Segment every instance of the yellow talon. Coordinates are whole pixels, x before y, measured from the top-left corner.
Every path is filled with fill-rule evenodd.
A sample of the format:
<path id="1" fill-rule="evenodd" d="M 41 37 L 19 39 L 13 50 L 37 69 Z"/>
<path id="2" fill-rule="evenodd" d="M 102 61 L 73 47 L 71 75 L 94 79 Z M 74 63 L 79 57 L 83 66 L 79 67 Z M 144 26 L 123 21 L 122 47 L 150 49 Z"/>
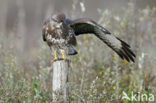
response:
<path id="1" fill-rule="evenodd" d="M 67 60 L 66 59 L 63 51 L 62 56 L 63 60 Z"/>
<path id="2" fill-rule="evenodd" d="M 51 60 L 51 63 L 53 63 L 53 62 L 58 60 L 57 54 L 55 50 L 54 55 L 54 60 Z M 52 53 L 51 53 L 52 55 L 54 54 Z"/>
<path id="3" fill-rule="evenodd" d="M 52 63 L 55 61 L 59 60 L 57 56 L 56 50 L 54 53 L 54 60 L 51 60 L 51 64 Z M 65 54 L 66 53 L 62 52 L 62 59 L 65 60 L 66 60 Z"/>
<path id="4" fill-rule="evenodd" d="M 54 60 L 58 60 L 57 54 L 55 50 L 55 56 Z"/>

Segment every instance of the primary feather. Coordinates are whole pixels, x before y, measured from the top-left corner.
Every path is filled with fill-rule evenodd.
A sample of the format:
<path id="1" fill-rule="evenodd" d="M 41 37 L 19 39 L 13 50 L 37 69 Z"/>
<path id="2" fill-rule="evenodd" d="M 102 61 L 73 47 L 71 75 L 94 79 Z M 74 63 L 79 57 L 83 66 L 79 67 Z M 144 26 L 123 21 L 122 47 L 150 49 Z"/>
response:
<path id="1" fill-rule="evenodd" d="M 95 22 L 93 20 L 87 19 L 83 18 L 85 19 L 78 19 L 71 22 L 71 26 L 74 30 L 75 31 L 75 35 L 77 36 L 81 34 L 84 34 L 89 33 L 94 34 L 107 45 L 117 53 L 122 59 L 126 59 L 128 62 L 133 61 L 134 63 L 134 58 L 136 57 L 134 53 L 132 51 L 129 45 L 125 42 L 118 38 L 114 35 L 111 33 L 106 29 Z"/>

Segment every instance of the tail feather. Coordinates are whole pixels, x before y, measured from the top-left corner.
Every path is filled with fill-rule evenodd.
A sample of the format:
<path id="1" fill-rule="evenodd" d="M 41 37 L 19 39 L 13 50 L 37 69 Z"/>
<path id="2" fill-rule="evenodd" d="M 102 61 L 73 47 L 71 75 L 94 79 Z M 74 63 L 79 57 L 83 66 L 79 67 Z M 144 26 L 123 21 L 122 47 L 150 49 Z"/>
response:
<path id="1" fill-rule="evenodd" d="M 68 46 L 68 55 L 76 55 L 78 53 L 72 46 Z"/>

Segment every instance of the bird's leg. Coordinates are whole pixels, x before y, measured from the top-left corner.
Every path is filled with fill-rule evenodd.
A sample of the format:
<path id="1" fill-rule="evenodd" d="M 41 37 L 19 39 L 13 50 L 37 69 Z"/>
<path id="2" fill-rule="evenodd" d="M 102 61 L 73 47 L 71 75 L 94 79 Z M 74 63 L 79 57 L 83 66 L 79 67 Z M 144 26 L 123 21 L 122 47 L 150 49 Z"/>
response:
<path id="1" fill-rule="evenodd" d="M 62 52 L 62 59 L 65 60 L 66 60 L 66 58 L 64 52 Z"/>
<path id="2" fill-rule="evenodd" d="M 58 60 L 58 59 L 56 51 L 54 53 L 54 59 L 55 61 Z"/>
<path id="3" fill-rule="evenodd" d="M 54 53 L 54 60 L 51 60 L 52 64 L 55 60 L 56 62 L 58 59 L 56 51 Z"/>

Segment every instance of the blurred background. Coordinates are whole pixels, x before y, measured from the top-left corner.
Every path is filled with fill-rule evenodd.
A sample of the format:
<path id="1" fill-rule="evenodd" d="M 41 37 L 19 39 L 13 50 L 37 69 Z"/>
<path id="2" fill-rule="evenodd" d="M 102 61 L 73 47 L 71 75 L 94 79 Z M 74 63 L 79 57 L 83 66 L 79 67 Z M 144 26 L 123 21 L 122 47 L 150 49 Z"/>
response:
<path id="1" fill-rule="evenodd" d="M 0 102 L 48 102 L 52 100 L 51 95 L 51 90 L 52 86 L 51 84 L 52 76 L 49 74 L 53 72 L 50 68 L 51 62 L 50 51 L 47 45 L 42 40 L 42 36 L 41 32 L 42 28 L 43 20 L 54 12 L 64 12 L 67 17 L 74 19 L 82 17 L 91 18 L 125 41 L 130 44 L 137 56 L 135 63 L 128 63 L 122 60 L 111 50 L 99 40 L 95 37 L 91 35 L 87 35 L 78 37 L 78 45 L 76 48 L 79 54 L 73 57 L 72 57 L 69 80 L 70 90 L 70 95 L 69 100 L 73 103 L 101 103 L 105 102 L 112 103 L 120 102 L 129 103 L 126 101 L 121 100 L 122 91 L 128 92 L 132 91 L 150 94 L 151 93 L 156 94 L 156 81 L 155 77 L 156 73 L 156 11 L 156 0 L 0 0 Z"/>

